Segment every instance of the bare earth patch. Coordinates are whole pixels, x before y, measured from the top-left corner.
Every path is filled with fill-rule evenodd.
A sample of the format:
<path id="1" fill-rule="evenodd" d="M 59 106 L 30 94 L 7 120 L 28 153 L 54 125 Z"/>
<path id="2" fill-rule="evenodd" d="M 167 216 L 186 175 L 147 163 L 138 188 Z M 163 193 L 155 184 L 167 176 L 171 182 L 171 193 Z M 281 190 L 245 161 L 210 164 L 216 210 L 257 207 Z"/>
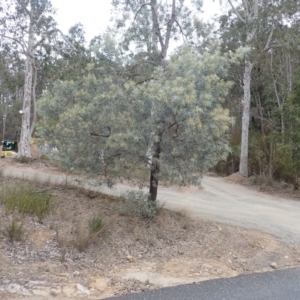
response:
<path id="1" fill-rule="evenodd" d="M 243 185 L 258 191 L 277 196 L 296 200 L 300 200 L 300 190 L 295 190 L 293 184 L 289 184 L 285 182 L 280 182 L 274 181 L 262 176 L 254 176 L 247 178 L 243 177 L 240 173 L 237 172 L 225 178 L 226 181 L 232 183 Z"/>
<path id="2" fill-rule="evenodd" d="M 114 295 L 119 295 L 174 285 L 234 276 L 245 273 L 268 271 L 278 268 L 284 268 L 300 265 L 300 247 L 293 244 L 285 244 L 269 234 L 204 220 L 191 218 L 184 212 L 175 212 L 161 209 L 156 219 L 146 219 L 133 214 L 123 215 L 120 211 L 121 199 L 84 190 L 63 186 L 52 186 L 28 182 L 24 182 L 35 188 L 37 192 L 46 191 L 53 196 L 53 204 L 51 212 L 40 221 L 33 217 L 6 212 L 4 205 L 0 204 L 0 299 L 47 299 L 51 296 L 61 299 L 101 299 Z M 105 227 L 89 240 L 84 249 L 78 250 L 79 243 L 85 243 L 85 231 L 93 217 L 101 216 Z M 14 217 L 23 222 L 23 233 L 21 241 L 10 242 L 7 227 Z M 0 178 L 1 187 L 21 183 L 16 179 Z M 48 168 L 42 164 L 39 168 Z"/>

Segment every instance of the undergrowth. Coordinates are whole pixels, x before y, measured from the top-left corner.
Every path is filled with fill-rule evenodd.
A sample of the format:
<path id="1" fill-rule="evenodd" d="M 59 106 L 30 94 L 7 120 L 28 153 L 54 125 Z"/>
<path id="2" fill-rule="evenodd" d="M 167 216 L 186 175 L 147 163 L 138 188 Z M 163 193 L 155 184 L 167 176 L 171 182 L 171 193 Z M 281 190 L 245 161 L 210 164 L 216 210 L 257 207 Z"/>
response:
<path id="1" fill-rule="evenodd" d="M 23 185 L 18 186 L 9 186 L 3 187 L 1 193 L 0 197 L 1 202 L 5 205 L 7 211 L 10 212 L 16 211 L 23 214 L 30 214 L 35 215 L 38 219 L 42 219 L 44 215 L 50 211 L 52 199 L 51 195 L 44 191 L 36 191 L 31 187 L 27 187 Z"/>
<path id="2" fill-rule="evenodd" d="M 28 164 L 32 162 L 33 160 L 34 159 L 30 158 L 24 156 L 20 156 L 22 157 L 17 157 L 16 156 L 15 161 L 21 164 Z"/>
<path id="3" fill-rule="evenodd" d="M 124 199 L 121 203 L 120 212 L 125 215 L 135 214 L 148 218 L 155 218 L 162 206 L 158 201 L 149 201 L 149 194 L 145 193 L 142 191 L 129 191 L 124 195 Z"/>
<path id="4" fill-rule="evenodd" d="M 76 230 L 76 238 L 74 244 L 75 248 L 81 252 L 85 251 L 89 246 L 91 244 L 95 242 L 97 237 L 103 232 L 104 232 L 104 228 L 105 224 L 102 217 L 100 216 L 94 216 L 89 222 L 88 227 L 86 226 L 82 223 L 78 224 Z"/>
<path id="5" fill-rule="evenodd" d="M 20 241 L 23 233 L 23 223 L 19 221 L 14 218 L 13 218 L 9 225 L 6 226 L 6 230 L 9 236 L 10 242 L 13 243 L 15 242 L 13 241 Z"/>

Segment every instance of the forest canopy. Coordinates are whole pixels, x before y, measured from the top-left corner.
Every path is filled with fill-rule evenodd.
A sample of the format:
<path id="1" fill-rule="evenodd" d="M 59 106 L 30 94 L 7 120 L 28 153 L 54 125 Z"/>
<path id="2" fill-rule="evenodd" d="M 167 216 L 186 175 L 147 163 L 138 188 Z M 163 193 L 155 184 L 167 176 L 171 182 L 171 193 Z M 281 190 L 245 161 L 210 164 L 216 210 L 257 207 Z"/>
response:
<path id="1" fill-rule="evenodd" d="M 100 182 L 112 185 L 115 181 L 131 179 L 138 185 L 149 185 L 150 200 L 156 200 L 159 182 L 177 184 L 197 184 L 199 178 L 209 169 L 228 175 L 238 171 L 245 177 L 255 175 L 296 183 L 300 174 L 299 137 L 299 41 L 299 1 L 289 0 L 282 1 L 234 0 L 221 2 L 227 5 L 227 13 L 209 22 L 203 21 L 200 16 L 202 1 L 192 1 L 193 5 L 184 0 L 146 1 L 112 0 L 112 25 L 88 43 L 85 38 L 84 25 L 75 23 L 65 36 L 57 26 L 55 13 L 50 0 L 3 0 L 0 6 L 0 126 L 3 140 L 8 139 L 20 141 L 19 156 L 31 157 L 30 146 L 31 138 L 36 137 L 44 144 L 43 153 L 58 161 L 65 170 L 91 176 Z"/>

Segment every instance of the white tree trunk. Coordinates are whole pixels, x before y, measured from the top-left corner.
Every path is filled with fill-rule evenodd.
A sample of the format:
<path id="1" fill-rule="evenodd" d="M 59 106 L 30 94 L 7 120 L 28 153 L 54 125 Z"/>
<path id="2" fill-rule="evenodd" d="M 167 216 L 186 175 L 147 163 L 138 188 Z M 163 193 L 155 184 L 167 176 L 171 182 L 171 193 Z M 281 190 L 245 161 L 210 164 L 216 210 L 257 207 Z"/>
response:
<path id="1" fill-rule="evenodd" d="M 6 114 L 3 114 L 3 128 L 2 139 L 5 140 L 6 125 Z"/>
<path id="2" fill-rule="evenodd" d="M 240 162 L 239 173 L 245 177 L 248 177 L 248 148 L 249 126 L 249 118 L 251 90 L 251 72 L 253 67 L 253 63 L 251 63 L 246 57 L 245 61 L 244 78 L 244 95 L 242 103 L 243 107 L 242 124 L 241 149 Z M 241 22 L 243 22 L 250 29 L 247 29 L 247 37 L 246 41 L 245 46 L 250 46 L 253 39 L 256 33 L 257 27 L 248 26 L 258 18 L 259 0 L 248 0 L 238 1 L 240 5 L 243 9 L 242 15 L 239 10 L 233 4 L 233 0 L 228 0 L 229 3 L 233 11 Z M 269 44 L 273 33 L 272 29 L 267 42 L 267 46 Z"/>
<path id="3" fill-rule="evenodd" d="M 36 93 L 37 75 L 37 70 L 34 63 L 32 66 L 34 73 L 33 85 L 32 92 L 33 110 L 33 116 L 31 125 L 30 130 L 30 140 L 32 136 L 35 129 L 35 127 L 37 120 L 37 108 L 36 97 Z"/>
<path id="4" fill-rule="evenodd" d="M 31 157 L 30 140 L 31 142 L 31 134 L 30 130 L 31 126 L 30 122 L 31 118 L 31 111 L 32 89 L 33 72 L 34 54 L 34 31 L 32 26 L 30 26 L 29 34 L 28 47 L 26 55 L 26 63 L 25 78 L 24 93 L 24 97 L 22 113 L 22 121 L 21 130 L 20 145 L 19 150 L 18 157 Z"/>
<path id="5" fill-rule="evenodd" d="M 240 163 L 239 170 L 240 174 L 245 177 L 248 177 L 248 146 L 249 128 L 249 124 L 250 114 L 249 116 L 250 108 L 250 101 L 251 95 L 250 91 L 251 81 L 251 73 L 253 65 L 253 64 L 246 60 L 245 62 L 246 64 L 244 72 L 244 95 L 242 103 L 243 108 L 242 121 L 242 125 L 241 148 Z"/>

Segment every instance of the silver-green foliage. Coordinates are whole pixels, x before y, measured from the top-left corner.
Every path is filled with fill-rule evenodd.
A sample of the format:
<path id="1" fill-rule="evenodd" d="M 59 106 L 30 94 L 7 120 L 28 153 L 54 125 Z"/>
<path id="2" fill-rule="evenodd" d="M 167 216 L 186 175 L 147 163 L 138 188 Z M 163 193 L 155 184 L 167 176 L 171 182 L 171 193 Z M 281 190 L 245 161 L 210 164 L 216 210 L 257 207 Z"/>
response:
<path id="1" fill-rule="evenodd" d="M 229 151 L 227 134 L 233 121 L 227 110 L 223 108 L 222 103 L 232 84 L 224 80 L 229 62 L 228 58 L 217 53 L 213 55 L 194 53 L 189 47 L 184 47 L 172 56 L 165 70 L 159 67 L 152 75 L 152 80 L 139 85 L 129 81 L 121 82 L 110 77 L 98 78 L 91 74 L 76 82 L 58 82 L 53 93 L 47 93 L 39 104 L 39 113 L 41 117 L 38 133 L 50 147 L 58 148 L 56 159 L 67 169 L 107 179 L 110 183 L 116 178 L 135 179 L 137 183 L 144 184 L 149 175 L 147 164 L 152 155 L 152 166 L 159 161 L 159 172 L 156 176 L 169 182 L 184 184 L 195 182 L 199 176 L 219 160 L 225 158 Z M 158 144 L 161 151 L 158 159 L 154 154 Z"/>
<path id="2" fill-rule="evenodd" d="M 157 215 L 159 208 L 159 203 L 156 202 L 158 201 L 148 201 L 149 197 L 149 194 L 139 190 L 140 191 L 130 191 L 125 194 L 123 202 L 122 201 L 120 210 L 122 214 L 135 214 L 148 218 L 153 218 Z"/>

